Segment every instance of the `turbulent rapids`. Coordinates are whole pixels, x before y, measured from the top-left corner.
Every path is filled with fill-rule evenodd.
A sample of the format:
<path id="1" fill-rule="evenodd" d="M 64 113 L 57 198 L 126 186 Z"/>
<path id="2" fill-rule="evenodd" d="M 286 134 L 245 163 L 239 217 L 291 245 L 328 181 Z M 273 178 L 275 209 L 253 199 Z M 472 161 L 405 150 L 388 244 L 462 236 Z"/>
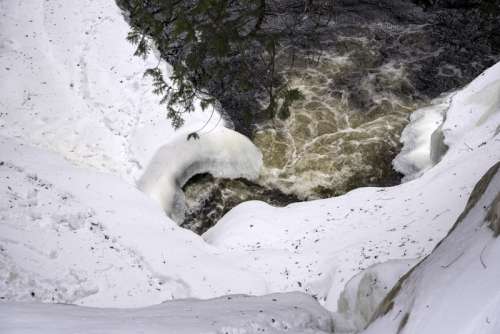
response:
<path id="1" fill-rule="evenodd" d="M 253 131 L 241 128 L 240 111 L 234 108 L 238 99 L 252 99 L 259 102 L 257 96 L 241 97 L 235 88 L 227 87 L 222 91 L 212 88 L 211 94 L 220 99 L 228 125 L 243 133 L 252 132 L 252 140 L 262 153 L 263 165 L 258 178 L 252 180 L 219 178 L 208 174 L 198 175 L 181 185 L 186 199 L 184 220 L 178 223 L 201 234 L 215 223 L 219 218 L 234 206 L 246 200 L 262 200 L 274 205 L 281 206 L 298 201 L 336 196 L 362 186 L 385 186 L 398 184 L 407 168 L 418 170 L 426 166 L 397 165 L 393 170 L 392 162 L 401 149 L 401 133 L 409 120 L 409 115 L 419 108 L 430 105 L 432 100 L 465 84 L 500 58 L 500 42 L 494 32 L 498 23 L 493 15 L 486 17 L 479 9 L 441 4 L 425 9 L 419 6 L 417 1 L 346 1 L 335 2 L 334 14 L 328 25 L 318 30 L 317 40 L 321 42 L 313 47 L 304 41 L 304 49 L 284 45 L 278 52 L 277 69 L 287 80 L 292 88 L 299 88 L 305 98 L 292 104 L 288 118 L 253 119 Z M 443 121 L 438 111 L 433 118 L 425 118 L 422 124 Z M 433 124 L 422 131 L 434 131 L 437 125 Z M 176 61 L 165 56 L 168 61 Z M 489 22 L 488 29 L 483 28 Z"/>

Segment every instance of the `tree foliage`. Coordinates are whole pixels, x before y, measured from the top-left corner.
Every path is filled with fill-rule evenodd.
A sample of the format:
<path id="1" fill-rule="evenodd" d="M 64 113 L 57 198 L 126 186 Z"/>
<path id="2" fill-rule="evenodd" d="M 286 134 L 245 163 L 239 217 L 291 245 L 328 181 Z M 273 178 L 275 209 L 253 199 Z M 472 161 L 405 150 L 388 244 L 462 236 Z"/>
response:
<path id="1" fill-rule="evenodd" d="M 276 68 L 280 50 L 292 43 L 294 34 L 306 18 L 311 19 L 312 1 L 292 1 L 287 4 L 296 6 L 295 15 L 284 15 L 279 2 L 267 0 L 118 0 L 118 4 L 128 12 L 132 28 L 128 35 L 128 40 L 137 46 L 135 54 L 144 57 L 153 50 L 153 46 L 159 50 L 161 54 L 172 66 L 169 80 L 165 79 L 164 74 L 158 67 L 147 69 L 145 74 L 153 79 L 153 93 L 162 96 L 161 102 L 167 107 L 167 116 L 176 128 L 183 124 L 183 113 L 192 112 L 194 99 L 199 99 L 203 109 L 215 103 L 214 97 L 219 98 L 226 90 L 236 91 L 241 95 L 249 94 L 255 96 L 260 102 L 261 110 L 241 110 L 241 113 L 266 113 L 268 117 L 287 117 L 290 105 L 303 96 L 297 89 L 291 89 L 285 79 Z"/>

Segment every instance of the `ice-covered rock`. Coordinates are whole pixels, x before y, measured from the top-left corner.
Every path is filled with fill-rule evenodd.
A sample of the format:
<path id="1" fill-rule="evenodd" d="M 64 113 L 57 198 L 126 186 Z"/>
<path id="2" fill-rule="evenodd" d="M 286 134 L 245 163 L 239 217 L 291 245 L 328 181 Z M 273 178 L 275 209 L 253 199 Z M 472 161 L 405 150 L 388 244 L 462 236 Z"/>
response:
<path id="1" fill-rule="evenodd" d="M 414 179 L 433 166 L 438 162 L 445 152 L 443 148 L 441 126 L 445 119 L 446 112 L 449 107 L 453 94 L 449 94 L 440 98 L 433 100 L 429 106 L 419 109 L 411 114 L 410 118 L 410 122 L 403 131 L 400 140 L 403 144 L 401 151 L 393 161 L 393 165 L 396 170 L 404 175 L 403 181 L 408 181 Z"/>
<path id="2" fill-rule="evenodd" d="M 499 225 L 498 209 L 500 200 L 500 163 L 496 163 L 476 185 L 463 212 L 457 220 L 450 233 L 427 258 L 412 270 L 410 274 L 399 282 L 378 310 L 378 316 L 363 334 L 419 333 L 466 334 L 495 334 L 500 332 L 500 291 L 499 287 L 500 267 L 500 241 L 494 227 Z"/>
<path id="3" fill-rule="evenodd" d="M 378 307 L 400 278 L 406 274 L 419 261 L 415 259 L 411 260 L 392 260 L 371 266 L 355 276 L 347 283 L 345 288 L 339 298 L 337 311 L 334 315 L 335 323 L 335 333 L 356 333 L 364 329 L 373 317 Z"/>
<path id="4" fill-rule="evenodd" d="M 177 140 L 173 140 L 159 149 L 150 163 L 139 181 L 138 186 L 141 190 L 157 201 L 172 219 L 180 224 L 184 220 L 185 200 L 181 187 L 194 175 L 204 173 L 210 173 L 215 177 L 257 179 L 262 165 L 262 155 L 257 147 L 246 137 L 232 130 L 221 127 L 209 133 L 202 134 L 195 139 L 188 139 L 184 136 L 178 137 Z"/>

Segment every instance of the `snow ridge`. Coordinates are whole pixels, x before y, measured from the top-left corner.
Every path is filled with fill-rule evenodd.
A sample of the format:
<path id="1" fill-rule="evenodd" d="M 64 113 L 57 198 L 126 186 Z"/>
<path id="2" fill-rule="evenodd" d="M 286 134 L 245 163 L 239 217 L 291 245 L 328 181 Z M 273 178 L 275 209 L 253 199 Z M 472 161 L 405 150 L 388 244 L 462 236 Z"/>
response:
<path id="1" fill-rule="evenodd" d="M 458 219 L 451 232 L 428 257 L 415 268 L 408 277 L 398 283 L 397 293 L 384 302 L 380 311 L 381 316 L 370 325 L 364 334 L 381 333 L 387 334 L 403 332 L 407 334 L 419 333 L 495 334 L 500 332 L 500 320 L 498 316 L 500 308 L 500 291 L 498 287 L 498 278 L 500 274 L 500 240 L 488 225 L 488 218 L 491 211 L 496 209 L 497 202 L 500 197 L 500 163 L 496 163 L 477 184 L 462 215 Z"/>
<path id="2" fill-rule="evenodd" d="M 148 166 L 138 183 L 138 188 L 157 201 L 173 220 L 180 223 L 184 220 L 185 204 L 185 198 L 181 188 L 194 174 L 209 173 L 216 177 L 256 179 L 262 166 L 262 155 L 258 148 L 246 137 L 234 131 L 221 127 L 211 132 L 190 140 L 185 137 L 180 137 L 160 148 Z"/>

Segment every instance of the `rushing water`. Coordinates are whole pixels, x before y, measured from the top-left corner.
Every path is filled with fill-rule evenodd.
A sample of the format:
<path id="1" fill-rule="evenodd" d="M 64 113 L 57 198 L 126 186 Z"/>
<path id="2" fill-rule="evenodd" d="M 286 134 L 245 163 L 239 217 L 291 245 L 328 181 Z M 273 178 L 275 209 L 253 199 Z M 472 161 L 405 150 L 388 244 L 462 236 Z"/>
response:
<path id="1" fill-rule="evenodd" d="M 400 183 L 400 175 L 393 170 L 391 162 L 401 147 L 399 139 L 411 112 L 428 103 L 430 99 L 448 90 L 462 86 L 497 59 L 495 44 L 487 39 L 488 32 L 471 43 L 462 34 L 476 34 L 480 18 L 458 10 L 433 13 L 418 11 L 406 2 L 400 2 L 390 9 L 369 4 L 350 6 L 346 1 L 338 7 L 338 17 L 317 37 L 321 43 L 311 51 L 283 49 L 280 53 L 278 67 L 294 88 L 299 88 L 306 98 L 293 104 L 288 119 L 275 118 L 258 124 L 253 140 L 263 153 L 264 166 L 259 179 L 254 183 L 241 180 L 220 180 L 205 176 L 190 181 L 184 188 L 188 202 L 188 213 L 182 225 L 200 233 L 214 224 L 223 214 L 242 201 L 256 199 L 280 206 L 296 201 L 336 196 L 361 186 L 385 186 Z M 457 25 L 464 31 L 456 30 Z"/>
<path id="2" fill-rule="evenodd" d="M 304 99 L 293 104 L 288 118 L 284 120 L 278 118 L 259 124 L 253 140 L 263 153 L 264 165 L 260 178 L 254 183 L 238 180 L 218 180 L 205 176 L 193 180 L 184 187 L 188 202 L 188 213 L 183 225 L 200 233 L 212 225 L 227 211 L 242 201 L 254 199 L 266 201 L 274 205 L 284 205 L 299 200 L 307 200 L 335 196 L 361 186 L 398 184 L 401 176 L 392 169 L 391 162 L 400 149 L 399 136 L 407 122 L 409 114 L 426 100 L 418 96 L 407 77 L 405 64 L 422 55 L 416 54 L 388 59 L 383 51 L 388 39 L 393 38 L 393 44 L 403 44 L 405 38 L 417 38 L 421 31 L 419 26 L 403 27 L 373 25 L 352 29 L 344 34 L 338 34 L 336 39 L 323 42 L 321 51 L 312 54 L 284 49 L 281 53 L 279 64 L 292 87 L 299 88 L 304 95 Z"/>

